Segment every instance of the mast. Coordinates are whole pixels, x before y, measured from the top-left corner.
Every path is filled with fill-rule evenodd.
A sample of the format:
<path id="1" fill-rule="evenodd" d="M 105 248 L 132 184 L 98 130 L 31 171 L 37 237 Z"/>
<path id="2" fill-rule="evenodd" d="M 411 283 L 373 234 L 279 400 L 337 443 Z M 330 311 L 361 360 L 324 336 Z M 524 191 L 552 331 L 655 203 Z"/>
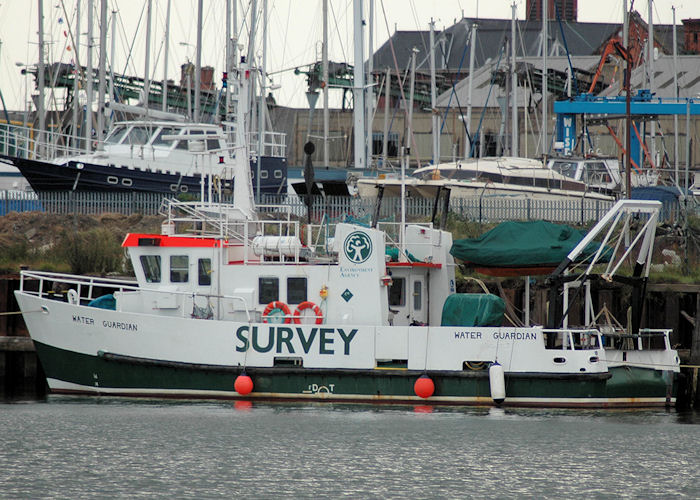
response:
<path id="1" fill-rule="evenodd" d="M 152 11 L 152 0 L 148 0 L 147 5 L 146 35 L 146 41 L 144 79 L 144 104 L 145 108 L 149 109 L 150 93 L 150 63 L 151 41 Z"/>
<path id="2" fill-rule="evenodd" d="M 93 11 L 94 9 L 93 0 L 88 0 L 88 6 L 87 21 L 88 25 L 87 34 L 87 64 L 86 79 L 87 97 L 85 122 L 86 124 L 84 133 L 85 139 L 85 151 L 89 153 L 93 147 L 91 143 L 92 137 L 91 135 L 93 127 L 92 105 L 93 97 L 93 47 L 92 43 L 93 33 Z"/>
<path id="3" fill-rule="evenodd" d="M 548 43 L 548 0 L 542 0 L 542 54 L 543 58 L 542 77 L 542 129 L 543 147 L 542 152 L 543 158 L 543 162 L 546 166 L 548 147 L 548 127 L 547 123 L 548 113 L 548 98 L 547 100 L 548 88 L 547 61 Z"/>
<path id="4" fill-rule="evenodd" d="M 430 50 L 429 54 L 430 58 L 431 99 L 432 142 L 433 146 L 432 156 L 433 165 L 438 165 L 440 156 L 439 145 L 439 130 L 438 117 L 436 113 L 436 85 L 435 62 L 435 36 L 434 31 L 435 23 L 431 17 L 430 26 Z"/>
<path id="5" fill-rule="evenodd" d="M 465 141 L 466 148 L 465 149 L 465 158 L 468 158 L 472 156 L 472 142 L 469 137 L 468 133 L 471 128 L 472 102 L 473 75 L 474 71 L 474 60 L 476 37 L 477 24 L 472 23 L 471 27 L 470 48 L 469 66 L 468 87 L 467 110 L 466 126 Z"/>
<path id="6" fill-rule="evenodd" d="M 231 7 L 231 0 L 226 0 L 225 13 L 225 37 L 226 41 L 225 56 L 226 89 L 225 92 L 225 112 L 224 119 L 227 119 L 230 108 L 231 92 L 228 80 L 232 75 L 232 54 L 233 52 L 231 34 L 231 18 L 232 14 Z"/>
<path id="7" fill-rule="evenodd" d="M 677 56 L 677 43 L 676 20 L 676 11 L 675 6 L 672 6 L 673 20 L 673 62 L 674 84 L 674 97 L 678 103 L 679 96 L 678 79 Z M 674 160 L 675 180 L 677 187 L 679 184 L 679 169 L 678 156 L 679 150 L 678 127 L 678 114 L 674 113 Z"/>
<path id="8" fill-rule="evenodd" d="M 404 152 L 401 170 L 401 221 L 400 236 L 401 250 L 400 261 L 406 261 L 406 244 L 405 240 L 406 236 L 405 197 L 406 193 L 405 178 L 405 171 L 408 165 L 410 157 L 410 150 L 412 130 L 413 104 L 414 95 L 416 59 L 417 49 L 413 47 L 411 57 L 411 71 L 410 86 L 409 90 L 410 94 L 408 106 L 408 121 L 407 134 L 404 143 Z"/>
<path id="9" fill-rule="evenodd" d="M 171 0 L 167 0 L 166 13 L 165 32 L 164 37 L 165 41 L 164 54 L 163 76 L 162 87 L 162 111 L 166 113 L 168 102 L 168 63 L 169 55 L 170 33 L 170 22 Z"/>
<path id="10" fill-rule="evenodd" d="M 517 6 L 514 2 L 512 5 L 511 38 L 511 93 L 512 99 L 511 136 L 511 156 L 518 157 L 518 141 L 519 137 L 518 130 L 518 115 L 517 92 L 516 56 L 516 22 L 517 14 L 516 12 Z"/>
<path id="11" fill-rule="evenodd" d="M 79 84 L 82 71 L 79 62 L 80 32 L 80 21 L 81 9 L 80 11 L 81 0 L 76 0 L 76 11 L 75 34 L 73 38 L 75 61 L 75 69 L 73 85 L 73 103 L 72 126 L 71 142 L 73 147 L 75 148 L 79 145 L 78 124 L 80 107 L 79 92 L 80 86 Z"/>
<path id="12" fill-rule="evenodd" d="M 195 87 L 194 100 L 195 98 L 194 107 L 194 122 L 201 122 L 200 112 L 201 86 L 201 61 L 202 39 L 203 6 L 203 0 L 198 0 L 197 36 L 196 45 L 195 79 L 194 82 Z"/>
<path id="13" fill-rule="evenodd" d="M 371 165 L 372 155 L 372 145 L 373 122 L 374 97 L 373 76 L 373 42 L 374 20 L 374 0 L 369 0 L 369 19 L 368 42 L 368 60 L 367 75 L 365 92 L 366 120 L 365 122 L 367 129 L 365 144 L 365 152 L 368 163 L 367 167 Z"/>
<path id="14" fill-rule="evenodd" d="M 111 38 L 110 61 L 110 77 L 109 88 L 110 104 L 114 102 L 114 75 L 115 57 L 116 35 L 116 19 L 117 11 L 112 11 L 111 24 Z"/>
<path id="15" fill-rule="evenodd" d="M 250 30 L 248 40 L 248 49 L 247 58 L 248 68 L 252 70 L 254 66 L 255 56 L 255 35 L 257 27 L 257 0 L 252 0 L 250 3 Z M 255 79 L 251 79 L 248 83 L 246 91 L 247 106 L 250 118 L 246 124 L 247 128 L 251 131 L 255 129 L 254 124 L 255 116 L 256 114 L 252 111 L 255 107 Z M 259 180 L 259 169 L 257 172 L 257 177 Z"/>
<path id="16" fill-rule="evenodd" d="M 365 87 L 364 82 L 363 57 L 364 53 L 363 46 L 363 9 L 362 0 L 354 0 L 353 6 L 354 42 L 354 81 L 353 85 L 354 113 L 354 152 L 355 168 L 363 171 L 366 167 L 365 133 L 364 99 Z"/>
<path id="17" fill-rule="evenodd" d="M 107 0 L 100 0 L 100 47 L 98 65 L 98 104 L 97 127 L 97 141 L 98 149 L 102 148 L 104 138 L 105 118 L 104 112 L 105 106 L 106 70 L 106 65 L 107 21 Z"/>
<path id="18" fill-rule="evenodd" d="M 43 0 L 38 0 L 38 20 L 39 24 L 38 29 L 39 58 L 38 65 L 39 95 L 37 101 L 37 112 L 39 120 L 39 133 L 37 142 L 42 150 L 43 148 L 42 144 L 44 137 L 44 132 L 46 128 L 44 103 L 45 83 L 45 66 L 44 57 L 45 49 L 43 27 Z"/>
<path id="19" fill-rule="evenodd" d="M 626 176 L 625 178 L 626 198 L 631 199 L 631 80 L 631 69 L 629 51 L 629 13 L 627 9 L 627 0 L 623 0 L 624 14 L 623 43 L 627 52 L 626 62 L 625 77 L 626 106 L 625 127 L 625 168 Z"/>
<path id="20" fill-rule="evenodd" d="M 260 90 L 258 116 L 258 141 L 257 154 L 256 201 L 260 204 L 261 194 L 260 188 L 261 178 L 261 165 L 264 152 L 265 118 L 266 104 L 265 100 L 266 80 L 267 38 L 267 0 L 263 0 L 262 6 L 263 10 L 261 22 L 262 24 L 262 44 L 263 50 L 260 71 Z"/>
<path id="21" fill-rule="evenodd" d="M 653 22 L 653 0 L 648 0 L 648 35 L 647 40 L 648 76 L 649 90 L 653 95 L 654 89 L 654 45 Z M 656 163 L 656 146 L 655 142 L 656 128 L 656 124 L 655 120 L 651 120 L 651 143 L 650 154 L 652 162 Z"/>
<path id="22" fill-rule="evenodd" d="M 323 163 L 327 168 L 329 165 L 329 142 L 328 138 L 329 134 L 329 88 L 328 53 L 328 0 L 323 0 L 323 31 L 322 54 L 322 60 L 323 72 L 322 76 L 323 82 Z"/>
<path id="23" fill-rule="evenodd" d="M 390 91 L 391 85 L 391 70 L 389 66 L 387 67 L 385 82 L 385 91 L 384 114 L 383 134 L 382 153 L 382 166 L 386 168 L 388 161 L 388 139 L 389 119 L 391 95 Z"/>

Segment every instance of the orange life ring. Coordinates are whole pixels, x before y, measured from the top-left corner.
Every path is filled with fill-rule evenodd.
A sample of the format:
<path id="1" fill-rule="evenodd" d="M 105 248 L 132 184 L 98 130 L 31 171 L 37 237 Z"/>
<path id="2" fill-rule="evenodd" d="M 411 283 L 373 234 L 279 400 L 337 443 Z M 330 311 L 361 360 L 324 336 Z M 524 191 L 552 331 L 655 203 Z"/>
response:
<path id="1" fill-rule="evenodd" d="M 310 301 L 305 301 L 298 305 L 294 312 L 294 317 L 293 319 L 295 324 L 301 324 L 301 311 L 308 309 L 312 310 L 316 316 L 315 324 L 322 324 L 323 320 L 323 314 L 319 306 Z"/>
<path id="2" fill-rule="evenodd" d="M 276 309 L 281 310 L 284 314 L 284 323 L 289 324 L 291 321 L 291 313 L 289 307 L 284 302 L 278 301 L 269 302 L 263 312 L 263 322 L 268 324 L 267 318 L 270 312 Z"/>

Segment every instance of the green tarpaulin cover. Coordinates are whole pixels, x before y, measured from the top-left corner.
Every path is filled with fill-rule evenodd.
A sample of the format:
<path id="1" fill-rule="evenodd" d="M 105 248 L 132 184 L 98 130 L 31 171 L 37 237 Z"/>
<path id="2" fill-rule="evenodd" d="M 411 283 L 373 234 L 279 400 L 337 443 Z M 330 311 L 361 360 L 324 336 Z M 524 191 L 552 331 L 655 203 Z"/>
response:
<path id="1" fill-rule="evenodd" d="M 505 308 L 505 302 L 498 296 L 491 294 L 470 294 L 458 293 L 449 295 L 443 307 L 441 322 L 441 326 L 500 326 L 503 320 Z"/>
<path id="2" fill-rule="evenodd" d="M 521 222 L 508 221 L 500 224 L 493 229 L 474 239 L 461 239 L 454 242 L 450 252 L 455 258 L 475 267 L 506 268 L 556 267 L 582 239 L 586 233 L 566 225 L 550 223 L 543 221 Z M 600 243 L 592 242 L 578 260 L 583 260 L 597 251 Z M 610 248 L 603 254 L 609 258 Z"/>

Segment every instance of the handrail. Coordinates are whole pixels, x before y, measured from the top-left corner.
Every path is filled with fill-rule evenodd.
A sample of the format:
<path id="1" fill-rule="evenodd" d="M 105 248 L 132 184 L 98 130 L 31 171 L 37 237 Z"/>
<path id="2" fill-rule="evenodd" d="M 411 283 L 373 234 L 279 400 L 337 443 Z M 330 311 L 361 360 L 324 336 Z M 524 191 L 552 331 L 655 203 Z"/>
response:
<path id="1" fill-rule="evenodd" d="M 194 298 L 199 297 L 218 299 L 228 299 L 242 302 L 249 323 L 250 321 L 250 309 L 245 298 L 235 295 L 223 295 L 198 293 L 189 291 L 167 290 L 162 290 L 155 288 L 140 287 L 135 280 L 129 280 L 75 275 L 69 274 L 44 271 L 35 271 L 21 270 L 20 275 L 20 285 L 19 292 L 31 295 L 35 295 L 42 298 L 50 292 L 43 292 L 43 281 L 48 280 L 61 283 L 77 285 L 78 300 L 92 300 L 96 298 L 91 295 L 95 287 L 114 288 L 121 292 L 128 291 L 146 292 L 159 294 L 175 295 Z M 38 279 L 40 283 L 38 291 L 24 289 L 24 281 L 30 279 Z M 87 297 L 82 297 L 81 293 L 83 285 L 87 287 L 89 291 Z"/>

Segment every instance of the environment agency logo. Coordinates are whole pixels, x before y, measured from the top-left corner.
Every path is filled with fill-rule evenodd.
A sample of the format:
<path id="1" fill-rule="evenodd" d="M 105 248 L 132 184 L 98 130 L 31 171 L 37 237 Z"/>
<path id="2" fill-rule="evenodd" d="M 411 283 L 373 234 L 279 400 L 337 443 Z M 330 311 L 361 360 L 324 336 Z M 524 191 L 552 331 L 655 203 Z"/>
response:
<path id="1" fill-rule="evenodd" d="M 349 234 L 345 240 L 343 248 L 345 255 L 350 262 L 357 263 L 362 263 L 368 260 L 372 252 L 372 241 L 366 233 L 360 231 L 356 231 Z"/>

